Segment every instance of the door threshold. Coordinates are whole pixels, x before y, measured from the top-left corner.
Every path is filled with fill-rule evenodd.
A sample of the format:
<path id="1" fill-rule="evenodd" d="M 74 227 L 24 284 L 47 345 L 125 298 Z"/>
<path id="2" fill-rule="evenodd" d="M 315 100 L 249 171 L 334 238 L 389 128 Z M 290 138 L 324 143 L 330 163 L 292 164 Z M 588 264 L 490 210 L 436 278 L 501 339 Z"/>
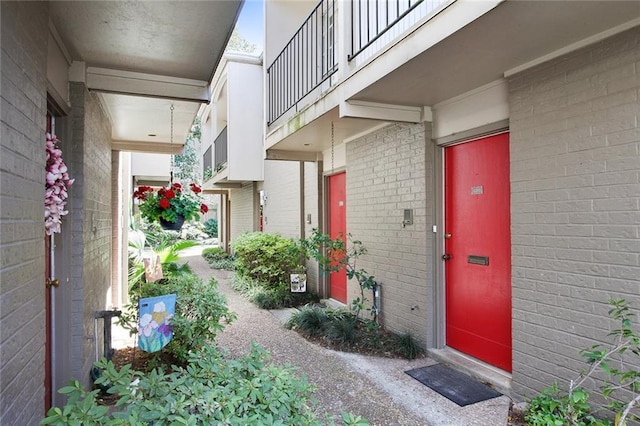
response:
<path id="1" fill-rule="evenodd" d="M 324 303 L 327 307 L 332 308 L 345 308 L 347 305 L 335 299 L 330 298 L 328 299 L 321 299 L 321 303 Z"/>
<path id="2" fill-rule="evenodd" d="M 483 382 L 488 384 L 493 388 L 505 395 L 511 397 L 511 383 L 512 375 L 505 371 L 481 361 L 449 347 L 439 349 L 428 349 L 428 356 L 437 361 L 448 364 L 453 368 L 465 373 Z"/>

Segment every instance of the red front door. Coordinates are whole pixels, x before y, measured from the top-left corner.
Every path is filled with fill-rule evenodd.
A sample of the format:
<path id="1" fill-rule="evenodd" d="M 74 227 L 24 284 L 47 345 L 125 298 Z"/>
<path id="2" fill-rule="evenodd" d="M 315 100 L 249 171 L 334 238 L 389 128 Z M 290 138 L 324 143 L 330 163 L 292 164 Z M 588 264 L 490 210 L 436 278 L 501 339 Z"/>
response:
<path id="1" fill-rule="evenodd" d="M 511 277 L 509 136 L 505 133 L 445 148 L 445 235 L 446 313 L 446 345 L 507 371 L 511 371 Z"/>
<path id="2" fill-rule="evenodd" d="M 346 173 L 343 172 L 329 177 L 328 182 L 329 194 L 328 198 L 329 212 L 329 234 L 332 239 L 340 238 L 344 239 L 346 234 Z M 346 303 L 347 299 L 347 286 L 346 271 L 344 270 L 330 274 L 330 297 L 341 302 Z"/>

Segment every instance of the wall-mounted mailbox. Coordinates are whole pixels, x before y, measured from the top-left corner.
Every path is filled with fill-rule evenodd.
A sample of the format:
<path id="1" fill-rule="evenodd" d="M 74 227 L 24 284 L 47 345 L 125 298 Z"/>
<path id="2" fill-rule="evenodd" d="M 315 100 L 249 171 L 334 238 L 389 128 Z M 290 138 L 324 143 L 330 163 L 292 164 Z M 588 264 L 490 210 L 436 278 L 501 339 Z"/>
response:
<path id="1" fill-rule="evenodd" d="M 475 264 L 479 265 L 488 266 L 489 264 L 489 258 L 488 256 L 468 255 L 468 263 L 471 264 Z"/>
<path id="2" fill-rule="evenodd" d="M 404 209 L 403 214 L 403 223 L 402 221 L 403 228 L 408 225 L 413 225 L 413 209 Z"/>

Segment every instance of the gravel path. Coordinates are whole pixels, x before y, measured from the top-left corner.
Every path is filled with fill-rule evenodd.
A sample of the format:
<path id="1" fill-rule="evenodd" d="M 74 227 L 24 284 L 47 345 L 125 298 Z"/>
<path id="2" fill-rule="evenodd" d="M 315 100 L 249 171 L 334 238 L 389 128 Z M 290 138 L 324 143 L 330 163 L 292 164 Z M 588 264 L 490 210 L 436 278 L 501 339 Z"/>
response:
<path id="1" fill-rule="evenodd" d="M 211 269 L 208 263 L 198 254 L 183 258 L 188 261 L 193 271 L 207 281 L 213 276 L 218 280 L 220 292 L 226 296 L 230 310 L 237 313 L 237 319 L 216 337 L 216 343 L 235 355 L 247 353 L 253 340 L 270 352 L 274 363 L 279 364 L 289 363 L 299 368 L 299 372 L 318 388 L 313 396 L 317 399 L 316 412 L 319 419 L 332 418 L 338 425 L 342 424 L 341 413 L 345 411 L 364 417 L 373 425 L 387 426 L 440 425 L 489 426 L 506 425 L 509 399 L 505 396 L 465 407 L 460 407 L 408 376 L 403 371 L 435 363 L 427 358 L 411 361 L 373 357 L 333 351 L 311 343 L 294 332 L 283 327 L 281 319 L 272 312 L 259 309 L 234 292 L 228 284 L 229 272 Z"/>

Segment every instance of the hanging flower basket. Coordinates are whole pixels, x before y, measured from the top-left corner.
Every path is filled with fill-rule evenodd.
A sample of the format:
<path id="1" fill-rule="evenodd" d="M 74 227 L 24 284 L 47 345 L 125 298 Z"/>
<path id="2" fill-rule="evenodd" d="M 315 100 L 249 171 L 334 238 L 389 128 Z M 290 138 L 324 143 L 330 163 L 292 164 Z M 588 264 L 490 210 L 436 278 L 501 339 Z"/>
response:
<path id="1" fill-rule="evenodd" d="M 185 221 L 185 217 L 181 215 L 178 215 L 175 222 L 169 222 L 162 218 L 159 218 L 159 224 L 161 225 L 162 229 L 167 230 L 177 231 L 181 230 L 182 227 Z"/>
<path id="2" fill-rule="evenodd" d="M 207 205 L 203 203 L 200 194 L 202 191 L 200 187 L 194 183 L 189 184 L 189 189 L 185 190 L 180 183 L 174 183 L 169 186 L 161 188 L 156 192 L 149 186 L 140 186 L 133 194 L 135 200 L 137 200 L 140 212 L 142 217 L 151 222 L 158 221 L 164 229 L 180 230 L 184 222 L 198 218 L 199 214 L 205 214 L 208 210 Z"/>

